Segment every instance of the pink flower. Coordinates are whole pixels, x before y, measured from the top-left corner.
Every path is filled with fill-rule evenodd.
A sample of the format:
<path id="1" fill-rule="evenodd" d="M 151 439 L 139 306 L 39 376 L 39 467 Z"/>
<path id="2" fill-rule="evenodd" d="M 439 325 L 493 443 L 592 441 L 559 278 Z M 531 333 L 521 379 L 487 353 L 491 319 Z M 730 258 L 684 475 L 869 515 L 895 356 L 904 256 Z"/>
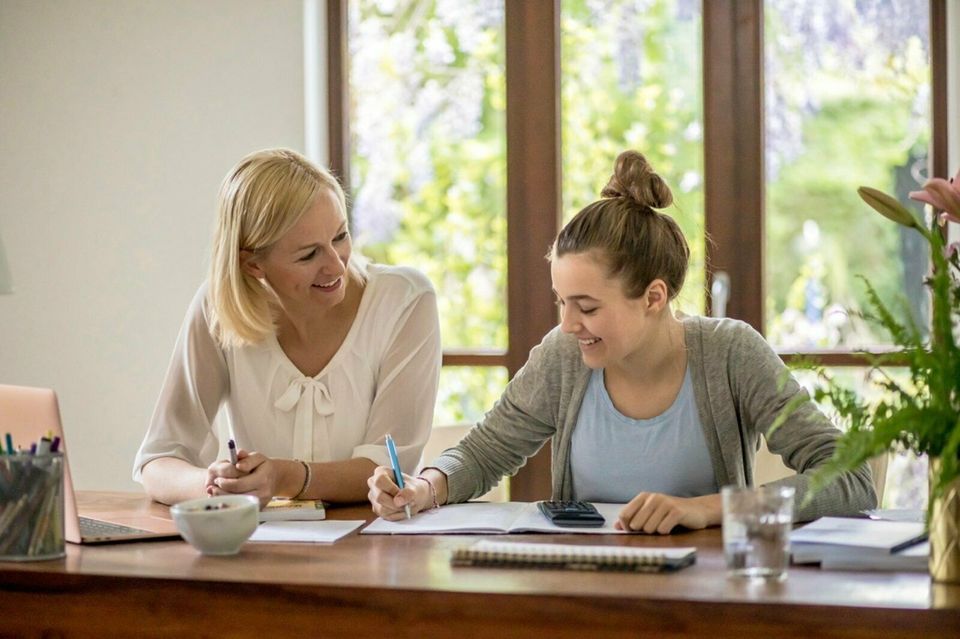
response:
<path id="1" fill-rule="evenodd" d="M 946 259 L 949 260 L 953 259 L 953 255 L 960 253 L 960 242 L 954 242 L 945 247 L 944 252 Z"/>
<path id="2" fill-rule="evenodd" d="M 909 197 L 914 200 L 926 203 L 943 212 L 940 222 L 949 221 L 960 224 L 960 170 L 957 175 L 948 181 L 942 178 L 934 178 L 927 180 L 922 190 L 909 192 Z"/>
<path id="3" fill-rule="evenodd" d="M 949 222 L 960 224 L 960 217 L 946 212 L 944 212 L 939 215 L 938 221 L 941 226 L 945 226 Z"/>

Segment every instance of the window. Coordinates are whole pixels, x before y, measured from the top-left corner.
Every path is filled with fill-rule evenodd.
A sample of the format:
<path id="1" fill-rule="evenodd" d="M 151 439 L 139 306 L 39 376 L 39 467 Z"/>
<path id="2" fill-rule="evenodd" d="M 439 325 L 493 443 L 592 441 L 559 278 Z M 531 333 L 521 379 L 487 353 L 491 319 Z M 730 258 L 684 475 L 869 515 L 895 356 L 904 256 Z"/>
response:
<path id="1" fill-rule="evenodd" d="M 357 250 L 378 262 L 417 266 L 436 286 L 444 351 L 503 353 L 507 349 L 506 296 L 506 198 L 504 38 L 503 5 L 480 0 L 457 2 L 394 2 L 359 0 L 348 3 L 349 99 L 351 222 Z M 444 367 L 436 416 L 438 425 L 477 420 L 499 395 L 507 380 L 505 367 Z"/>
<path id="2" fill-rule="evenodd" d="M 724 311 L 764 332 L 786 359 L 815 356 L 828 366 L 863 366 L 851 348 L 883 347 L 881 337 L 846 317 L 835 326 L 835 307 L 862 308 L 863 292 L 854 274 L 866 271 L 885 291 L 905 289 L 912 313 L 921 318 L 926 306 L 913 287 L 924 262 L 891 227 L 873 218 L 855 198 L 859 183 L 899 191 L 924 173 L 946 177 L 946 3 L 942 0 L 741 0 L 721 3 L 696 0 L 464 0 L 328 0 L 331 166 L 350 176 L 354 200 L 353 223 L 361 249 L 379 259 L 415 264 L 428 272 L 440 292 L 445 336 L 444 419 L 471 419 L 487 407 L 556 319 L 544 255 L 562 220 L 596 195 L 617 151 L 637 145 L 669 179 L 680 207 L 677 216 L 693 247 L 694 261 L 680 307 L 697 312 L 717 310 L 710 286 L 721 271 L 730 278 Z M 549 462 L 542 451 L 512 482 L 513 498 L 532 500 L 549 494 Z"/>
<path id="3" fill-rule="evenodd" d="M 924 0 L 849 3 L 769 0 L 765 4 L 766 200 L 766 335 L 773 345 L 797 349 L 877 347 L 887 340 L 873 325 L 857 320 L 856 312 L 867 308 L 867 288 L 857 277 L 867 275 L 883 300 L 901 298 L 919 326 L 929 322 L 928 306 L 922 282 L 930 266 L 925 242 L 920 235 L 865 211 L 856 190 L 859 185 L 873 186 L 907 201 L 908 191 L 920 189 L 927 176 L 931 132 L 930 91 L 929 4 Z M 922 217 L 922 206 L 914 207 Z"/>
<path id="4" fill-rule="evenodd" d="M 669 212 L 677 219 L 691 247 L 691 265 L 677 307 L 689 313 L 704 313 L 703 157 L 701 16 L 699 2 L 671 0 L 661 2 L 564 0 L 561 4 L 562 184 L 564 222 L 598 197 L 618 154 L 628 148 L 641 150 L 672 188 L 676 206 Z"/>

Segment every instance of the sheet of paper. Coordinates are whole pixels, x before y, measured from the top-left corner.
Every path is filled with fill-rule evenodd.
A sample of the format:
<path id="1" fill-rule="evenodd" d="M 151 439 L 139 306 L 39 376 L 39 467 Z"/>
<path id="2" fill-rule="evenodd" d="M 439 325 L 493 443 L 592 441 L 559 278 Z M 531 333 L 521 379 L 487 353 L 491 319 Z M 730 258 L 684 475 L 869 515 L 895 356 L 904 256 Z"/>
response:
<path id="1" fill-rule="evenodd" d="M 408 520 L 404 519 L 393 522 L 382 519 L 378 519 L 365 528 L 361 534 L 430 534 L 453 533 L 505 533 L 528 504 L 520 502 L 507 502 L 505 503 L 470 503 L 445 505 L 440 508 L 423 511 Z"/>
<path id="2" fill-rule="evenodd" d="M 291 521 L 267 522 L 260 524 L 250 538 L 250 542 L 297 543 L 332 543 L 355 530 L 365 522 L 361 520 L 352 521 L 328 520 L 320 521 Z"/>

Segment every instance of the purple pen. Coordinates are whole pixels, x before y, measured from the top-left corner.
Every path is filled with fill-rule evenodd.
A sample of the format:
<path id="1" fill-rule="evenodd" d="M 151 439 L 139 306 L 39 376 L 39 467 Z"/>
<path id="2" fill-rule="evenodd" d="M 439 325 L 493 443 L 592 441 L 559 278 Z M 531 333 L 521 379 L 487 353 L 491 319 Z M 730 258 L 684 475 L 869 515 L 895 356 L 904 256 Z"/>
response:
<path id="1" fill-rule="evenodd" d="M 232 438 L 228 440 L 228 447 L 230 458 L 232 464 L 236 465 L 238 460 L 237 458 L 237 454 L 236 443 Z"/>
<path id="2" fill-rule="evenodd" d="M 50 453 L 55 453 L 59 452 L 59 447 L 62 439 L 58 436 L 54 436 L 50 448 Z"/>

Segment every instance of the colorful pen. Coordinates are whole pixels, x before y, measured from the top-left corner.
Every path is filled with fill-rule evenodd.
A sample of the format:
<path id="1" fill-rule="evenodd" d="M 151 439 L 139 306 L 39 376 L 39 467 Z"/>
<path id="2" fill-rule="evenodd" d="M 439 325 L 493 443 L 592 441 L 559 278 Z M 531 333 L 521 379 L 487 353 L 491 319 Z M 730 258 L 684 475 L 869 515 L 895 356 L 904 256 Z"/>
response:
<path id="1" fill-rule="evenodd" d="M 395 482 L 400 489 L 404 489 L 404 481 L 397 454 L 395 444 L 391 435 L 387 434 L 386 437 L 386 444 L 392 468 L 395 478 Z M 407 520 L 411 518 L 411 512 L 409 504 L 405 504 L 404 508 Z"/>
<path id="2" fill-rule="evenodd" d="M 233 465 L 236 465 L 238 461 L 236 445 L 235 441 L 231 438 L 229 439 L 227 444 L 230 457 L 230 460 Z"/>

